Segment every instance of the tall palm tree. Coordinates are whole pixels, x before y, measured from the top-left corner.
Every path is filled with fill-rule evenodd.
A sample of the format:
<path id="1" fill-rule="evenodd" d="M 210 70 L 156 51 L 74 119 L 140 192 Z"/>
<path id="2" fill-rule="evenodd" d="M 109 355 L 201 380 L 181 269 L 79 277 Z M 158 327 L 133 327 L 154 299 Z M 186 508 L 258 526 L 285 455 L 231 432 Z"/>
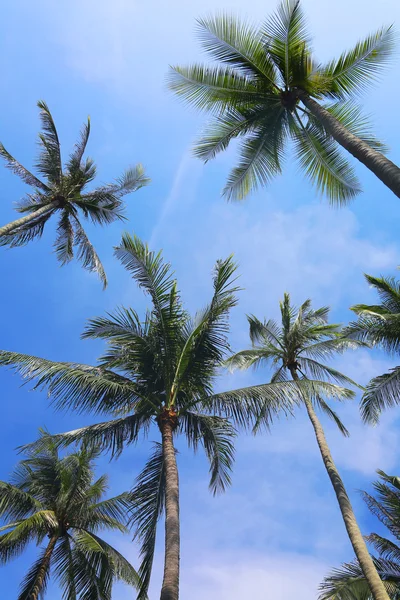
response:
<path id="1" fill-rule="evenodd" d="M 343 482 L 335 465 L 321 424 L 315 411 L 316 406 L 333 419 L 343 434 L 349 434 L 337 415 L 323 398 L 324 392 L 318 380 L 330 381 L 340 385 L 356 385 L 352 380 L 322 361 L 355 346 L 354 342 L 343 336 L 340 325 L 327 323 L 329 308 L 312 309 L 310 299 L 303 303 L 298 310 L 291 305 L 289 295 L 285 293 L 284 300 L 280 303 L 281 317 L 281 325 L 272 320 L 262 322 L 253 316 L 248 317 L 253 348 L 233 355 L 226 363 L 232 368 L 247 368 L 265 363 L 273 365 L 275 370 L 270 381 L 288 383 L 290 379 L 296 384 L 309 379 L 314 382 L 316 392 L 314 400 L 305 392 L 301 393 L 300 397 L 310 419 L 325 468 L 333 486 L 348 535 L 365 576 L 369 583 L 375 600 L 387 600 L 387 594 L 374 565 L 361 533 Z M 345 388 L 342 397 L 346 397 Z"/>
<path id="2" fill-rule="evenodd" d="M 41 546 L 46 541 L 42 550 L 22 582 L 18 600 L 35 600 L 44 596 L 50 575 L 54 574 L 63 591 L 63 599 L 111 600 L 111 592 L 114 581 L 121 580 L 135 587 L 139 587 L 139 577 L 129 562 L 97 533 L 105 530 L 127 532 L 126 514 L 130 507 L 129 494 L 124 493 L 110 499 L 102 499 L 107 488 L 107 475 L 94 480 L 93 460 L 99 455 L 97 450 L 85 448 L 63 457 L 59 456 L 56 446 L 50 435 L 42 433 L 40 440 L 40 451 L 35 451 L 19 463 L 15 470 L 10 483 L 0 481 L 0 516 L 7 523 L 0 528 L 0 560 L 3 564 L 20 555 L 32 541 Z"/>
<path id="3" fill-rule="evenodd" d="M 165 561 L 161 600 L 177 600 L 179 592 L 179 569 L 180 537 L 178 472 L 173 440 L 182 433 L 193 450 L 201 444 L 210 463 L 210 488 L 215 493 L 224 489 L 229 482 L 234 450 L 233 443 L 234 429 L 228 417 L 237 425 L 247 425 L 263 412 L 263 420 L 268 420 L 271 411 L 279 405 L 289 410 L 298 396 L 298 388 L 276 383 L 213 394 L 213 383 L 229 347 L 227 339 L 229 311 L 236 303 L 235 265 L 231 257 L 217 262 L 213 279 L 214 291 L 210 303 L 193 318 L 184 310 L 170 265 L 164 262 L 160 253 L 156 254 L 138 239 L 125 234 L 115 254 L 140 286 L 150 297 L 152 304 L 143 321 L 132 308 L 120 308 L 113 314 L 90 320 L 83 337 L 108 340 L 108 349 L 97 366 L 55 362 L 14 352 L 0 351 L 0 364 L 12 366 L 27 379 L 36 381 L 36 388 L 47 387 L 57 407 L 106 414 L 116 418 L 55 437 L 59 445 L 83 440 L 117 456 L 127 445 L 137 442 L 141 434 L 147 435 L 151 426 L 159 431 L 160 440 L 134 487 L 132 522 L 141 545 L 142 561 L 139 573 L 143 583 L 139 595 L 140 599 L 146 595 L 150 579 L 158 520 L 165 510 Z M 343 392 L 336 387 L 327 385 L 326 392 L 336 396 Z M 304 382 L 305 389 L 312 393 L 311 386 Z"/>
<path id="4" fill-rule="evenodd" d="M 385 587 L 391 599 L 396 600 L 400 593 L 400 547 L 398 543 L 400 539 L 400 477 L 390 476 L 378 469 L 379 480 L 373 484 L 377 496 L 363 492 L 363 497 L 369 509 L 383 524 L 396 541 L 392 541 L 374 532 L 365 538 L 378 552 L 379 558 L 374 558 L 374 562 Z M 333 571 L 324 581 L 321 585 L 321 591 L 320 600 L 372 600 L 371 592 L 358 562 L 356 560 Z"/>
<path id="5" fill-rule="evenodd" d="M 7 245 L 11 247 L 22 246 L 33 240 L 42 236 L 46 223 L 54 214 L 58 215 L 57 235 L 54 244 L 54 249 L 58 260 L 63 266 L 73 259 L 75 251 L 84 268 L 98 273 L 105 288 L 107 284 L 105 271 L 95 249 L 89 240 L 81 223 L 81 215 L 95 224 L 106 225 L 116 220 L 124 220 L 124 205 L 122 198 L 148 184 L 149 180 L 144 173 L 143 167 L 139 164 L 129 169 L 113 183 L 103 185 L 90 191 L 86 191 L 86 186 L 93 181 L 96 175 L 96 167 L 92 159 L 83 157 L 90 134 L 90 119 L 85 125 L 71 155 L 63 168 L 59 139 L 53 118 L 45 102 L 39 100 L 40 117 L 43 131 L 39 135 L 39 145 L 41 149 L 36 165 L 37 170 L 44 179 L 40 179 L 23 166 L 0 143 L 0 155 L 4 160 L 7 167 L 27 184 L 33 188 L 33 192 L 26 195 L 17 205 L 17 211 L 26 215 L 0 228 L 0 245 Z"/>
<path id="6" fill-rule="evenodd" d="M 278 9 L 265 23 L 257 27 L 227 14 L 197 20 L 200 43 L 217 65 L 196 64 L 188 67 L 173 67 L 170 76 L 170 88 L 190 104 L 199 109 L 214 113 L 214 117 L 195 148 L 195 154 L 206 162 L 225 149 L 234 138 L 242 138 L 239 148 L 240 162 L 231 172 L 223 193 L 229 199 L 241 199 L 260 184 L 264 185 L 281 170 L 286 144 L 292 139 L 300 167 L 321 192 L 326 193 L 332 202 L 344 204 L 360 192 L 360 185 L 351 166 L 339 150 L 340 145 L 366 166 L 400 198 L 400 169 L 381 153 L 386 149 L 374 136 L 355 99 L 380 73 L 391 54 L 394 38 L 392 28 L 382 28 L 336 59 L 322 65 L 313 55 L 310 38 L 299 0 L 283 0 Z"/>
<path id="7" fill-rule="evenodd" d="M 377 278 L 369 275 L 365 275 L 368 284 L 376 290 L 380 299 L 381 303 L 377 305 L 367 305 L 361 304 L 350 307 L 358 316 L 358 320 L 350 324 L 346 334 L 355 339 L 366 341 L 375 346 L 380 346 L 392 355 L 398 355 L 400 351 L 400 282 L 392 277 L 383 277 Z M 360 407 L 363 420 L 368 423 L 375 424 L 379 421 L 380 413 L 385 409 L 399 404 L 400 392 L 400 367 L 396 367 L 384 374 L 373 378 L 367 387 L 362 399 Z"/>

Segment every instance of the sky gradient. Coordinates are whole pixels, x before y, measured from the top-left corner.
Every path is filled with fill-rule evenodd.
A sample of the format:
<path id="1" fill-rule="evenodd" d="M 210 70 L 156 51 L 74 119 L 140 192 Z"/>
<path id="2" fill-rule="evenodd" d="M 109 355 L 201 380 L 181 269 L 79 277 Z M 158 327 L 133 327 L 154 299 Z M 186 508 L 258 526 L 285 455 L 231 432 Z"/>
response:
<path id="1" fill-rule="evenodd" d="M 0 248 L 1 306 L 1 348 L 61 360 L 94 364 L 103 347 L 100 343 L 79 340 L 86 321 L 124 303 L 143 313 L 148 301 L 112 255 L 124 229 L 136 233 L 173 264 L 186 307 L 192 312 L 203 307 L 211 295 L 211 274 L 215 261 L 234 252 L 241 276 L 240 304 L 232 313 L 231 344 L 235 351 L 248 346 L 247 312 L 262 318 L 278 316 L 278 302 L 287 290 L 298 304 L 310 296 L 315 306 L 330 304 L 334 321 L 347 322 L 351 319 L 350 304 L 375 300 L 362 275 L 394 274 L 399 261 L 399 200 L 360 164 L 355 166 L 365 191 L 347 209 L 332 209 L 305 180 L 289 156 L 282 176 L 241 204 L 227 204 L 220 195 L 227 174 L 235 160 L 234 147 L 206 167 L 191 156 L 191 146 L 207 117 L 186 108 L 165 89 L 168 65 L 203 60 L 195 35 L 195 18 L 225 8 L 256 21 L 268 16 L 277 3 L 255 0 L 250 4 L 232 0 L 172 0 L 167 3 L 127 0 L 14 1 L 2 7 L 0 49 L 2 81 L 0 139 L 7 149 L 28 168 L 33 167 L 39 123 L 36 100 L 45 99 L 56 121 L 66 158 L 88 113 L 93 126 L 88 152 L 98 164 L 98 182 L 109 182 L 131 164 L 142 162 L 153 183 L 127 198 L 129 223 L 102 228 L 86 227 L 106 269 L 110 285 L 104 293 L 97 277 L 82 270 L 77 262 L 60 269 L 51 250 L 55 227 L 51 222 L 41 241 L 20 249 Z M 353 556 L 310 426 L 301 411 L 293 420 L 279 419 L 268 437 L 239 436 L 232 488 L 215 499 L 208 493 L 208 467 L 201 453 L 194 457 L 179 440 L 182 526 L 182 599 L 198 600 L 287 599 L 308 600 L 317 596 L 317 585 L 330 568 Z M 332 451 L 352 499 L 363 533 L 378 528 L 356 490 L 370 488 L 377 468 L 399 475 L 398 410 L 385 414 L 375 430 L 361 425 L 356 402 L 338 409 L 352 437 L 344 440 L 323 417 Z M 0 479 L 6 480 L 19 457 L 14 448 L 35 439 L 38 427 L 45 426 L 54 433 L 96 421 L 90 416 L 54 413 L 44 392 L 32 392 L 7 370 L 0 370 L 3 426 L 1 441 Z M 315 50 L 322 61 L 336 55 L 382 24 L 400 23 L 400 6 L 396 0 L 366 3 L 361 0 L 304 0 L 303 4 L 315 37 Z M 385 75 L 360 101 L 372 116 L 376 133 L 392 148 L 390 158 L 400 165 L 399 128 L 394 100 L 400 91 L 397 56 Z M 99 461 L 99 472 L 110 471 L 110 495 L 129 489 L 150 451 L 151 440 L 126 451 L 118 462 Z M 362 350 L 343 356 L 336 367 L 363 384 L 396 363 L 381 353 Z M 0 165 L 0 223 L 16 218 L 12 203 L 24 194 L 26 187 Z M 5 597 L 16 598 L 18 586 L 36 552 L 33 547 L 24 557 L 0 569 L 0 585 Z M 269 380 L 268 370 L 221 376 L 219 389 Z M 150 597 L 156 598 L 160 587 L 163 554 L 161 530 Z M 137 565 L 137 547 L 126 537 L 109 538 Z M 117 600 L 132 598 L 132 591 L 119 585 L 113 597 Z"/>

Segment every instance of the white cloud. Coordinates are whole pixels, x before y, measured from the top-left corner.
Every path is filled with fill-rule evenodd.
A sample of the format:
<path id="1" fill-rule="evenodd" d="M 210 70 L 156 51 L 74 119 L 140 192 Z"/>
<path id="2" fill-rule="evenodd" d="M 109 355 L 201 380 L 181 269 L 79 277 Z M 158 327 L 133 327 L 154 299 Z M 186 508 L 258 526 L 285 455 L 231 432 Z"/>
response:
<path id="1" fill-rule="evenodd" d="M 255 600 L 263 600 L 267 598 L 273 598 L 277 600 L 286 600 L 294 597 L 299 600 L 306 600 L 316 596 L 318 586 L 323 576 L 327 571 L 327 565 L 318 559 L 306 557 L 294 554 L 256 555 L 247 554 L 242 552 L 228 557 L 221 552 L 214 553 L 206 558 L 202 558 L 194 565 L 188 568 L 182 580 L 182 596 L 194 600 L 206 598 L 210 600 L 241 600 L 246 597 Z"/>

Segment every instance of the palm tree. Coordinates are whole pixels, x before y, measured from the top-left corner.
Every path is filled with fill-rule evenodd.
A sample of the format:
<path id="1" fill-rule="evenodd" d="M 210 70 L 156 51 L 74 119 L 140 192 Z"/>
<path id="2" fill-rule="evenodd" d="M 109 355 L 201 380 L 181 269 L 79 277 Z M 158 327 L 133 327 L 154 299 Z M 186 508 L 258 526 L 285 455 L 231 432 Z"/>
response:
<path id="1" fill-rule="evenodd" d="M 332 458 L 323 428 L 315 411 L 315 406 L 331 417 L 345 436 L 349 434 L 337 415 L 324 400 L 324 390 L 320 386 L 320 380 L 330 381 L 340 385 L 357 385 L 345 375 L 321 361 L 355 346 L 354 342 L 343 336 L 340 325 L 327 323 L 329 308 L 312 309 L 310 299 L 303 303 L 298 310 L 291 305 L 289 294 L 284 294 L 284 300 L 280 303 L 281 317 L 281 325 L 272 320 L 262 322 L 253 316 L 248 317 L 253 348 L 233 355 L 226 363 L 232 368 L 247 368 L 265 363 L 272 363 L 275 369 L 270 382 L 288 383 L 290 379 L 296 384 L 308 379 L 313 380 L 316 392 L 313 400 L 307 392 L 300 393 L 300 398 L 305 407 L 313 428 L 322 459 L 335 492 L 348 535 L 365 576 L 369 583 L 375 600 L 387 600 L 387 594 L 378 575 L 359 528 L 348 496 L 341 478 Z M 343 398 L 352 396 L 349 390 L 343 389 Z"/>
<path id="2" fill-rule="evenodd" d="M 374 562 L 389 596 L 394 600 L 399 597 L 400 589 L 400 547 L 396 542 L 400 542 L 400 477 L 390 476 L 378 469 L 379 480 L 373 484 L 376 494 L 376 498 L 363 491 L 363 497 L 369 509 L 383 524 L 396 541 L 390 540 L 374 532 L 366 538 L 379 554 L 379 558 L 373 558 Z M 340 568 L 333 571 L 322 583 L 320 600 L 370 600 L 372 596 L 367 582 L 357 560 L 351 563 L 345 564 Z"/>
<path id="3" fill-rule="evenodd" d="M 114 548 L 97 534 L 104 530 L 126 532 L 126 513 L 130 506 L 129 493 L 124 493 L 109 499 L 102 499 L 107 488 L 107 475 L 94 480 L 93 461 L 99 454 L 97 450 L 84 448 L 61 458 L 50 435 L 42 432 L 40 440 L 40 451 L 35 451 L 19 463 L 15 470 L 10 483 L 0 481 L 0 515 L 6 523 L 0 530 L 0 560 L 3 564 L 20 555 L 31 541 L 41 546 L 47 538 L 45 546 L 23 580 L 18 600 L 35 600 L 44 596 L 50 575 L 54 573 L 63 591 L 63 598 L 75 599 L 111 600 L 111 592 L 114 581 L 121 580 L 135 587 L 139 587 L 139 577 L 128 561 Z"/>
<path id="4" fill-rule="evenodd" d="M 213 384 L 219 368 L 229 349 L 227 338 L 229 311 L 236 303 L 235 265 L 231 257 L 217 262 L 213 280 L 214 291 L 210 304 L 192 319 L 184 309 L 169 265 L 164 262 L 160 253 L 156 254 L 138 239 L 125 234 L 115 254 L 143 290 L 149 294 L 152 304 L 143 321 L 132 308 L 120 308 L 113 314 L 90 320 L 83 337 L 108 340 L 108 350 L 96 367 L 72 363 L 59 363 L 14 352 L 0 351 L 0 364 L 12 366 L 25 378 L 36 381 L 35 388 L 47 387 L 57 407 L 108 415 L 117 418 L 57 436 L 57 443 L 62 445 L 78 441 L 89 443 L 116 456 L 128 445 L 137 442 L 141 435 L 147 435 L 151 427 L 159 431 L 160 439 L 137 481 L 133 494 L 132 522 L 141 545 L 142 562 L 139 572 L 142 582 L 139 598 L 144 598 L 148 589 L 153 561 L 157 523 L 165 510 L 165 561 L 161 600 L 177 600 L 179 592 L 180 525 L 179 518 L 179 485 L 174 440 L 179 433 L 185 436 L 189 446 L 195 450 L 201 444 L 210 463 L 210 489 L 215 493 L 224 489 L 229 483 L 234 450 L 233 439 L 235 431 L 229 417 L 238 425 L 248 426 L 263 411 L 263 420 L 267 421 L 272 410 L 278 405 L 290 411 L 299 389 L 276 383 L 213 394 Z M 327 394 L 340 395 L 341 391 L 334 386 L 327 386 Z M 311 391 L 308 383 L 304 382 L 305 389 Z"/>
<path id="5" fill-rule="evenodd" d="M 41 149 L 36 165 L 38 172 L 44 177 L 45 182 L 37 177 L 23 166 L 0 144 L 0 154 L 9 169 L 34 189 L 17 204 L 17 211 L 26 215 L 0 228 L 0 245 L 7 245 L 11 247 L 22 246 L 33 240 L 42 236 L 46 222 L 57 212 L 59 217 L 54 248 L 58 260 L 63 266 L 73 259 L 75 251 L 84 268 L 98 273 L 105 288 L 107 284 L 106 275 L 102 264 L 81 223 L 80 215 L 96 224 L 107 225 L 116 220 L 124 220 L 124 206 L 122 198 L 148 184 L 149 180 L 144 174 L 143 166 L 139 164 L 129 169 L 113 183 L 104 185 L 91 191 L 85 191 L 86 186 L 95 179 L 96 167 L 91 158 L 83 159 L 90 132 L 90 119 L 83 128 L 79 139 L 63 170 L 59 138 L 53 119 L 46 102 L 38 101 L 43 132 L 39 134 L 39 145 Z"/>
<path id="6" fill-rule="evenodd" d="M 355 99 L 379 74 L 391 54 L 394 39 L 392 27 L 382 28 L 328 64 L 321 64 L 313 56 L 306 24 L 299 0 L 283 0 L 275 14 L 258 28 L 227 14 L 197 21 L 200 41 L 204 49 L 218 64 L 210 65 L 197 64 L 187 67 L 173 67 L 169 81 L 170 89 L 196 108 L 214 113 L 214 117 L 195 148 L 196 155 L 206 162 L 225 149 L 234 138 L 242 138 L 239 148 L 240 162 L 231 172 L 223 193 L 229 199 L 242 199 L 260 184 L 264 185 L 280 171 L 286 143 L 292 139 L 300 167 L 321 192 L 326 193 L 332 202 L 344 204 L 361 190 L 352 167 L 339 150 L 340 145 L 366 166 L 400 198 L 400 169 L 381 153 L 386 149 L 374 136 Z"/>
<path id="7" fill-rule="evenodd" d="M 369 275 L 365 275 L 368 284 L 376 290 L 381 301 L 379 305 L 367 305 L 361 304 L 350 307 L 358 316 L 357 322 L 351 323 L 347 329 L 347 335 L 355 339 L 369 342 L 372 346 L 380 346 L 392 355 L 400 353 L 400 283 L 392 277 L 385 277 L 377 278 Z M 400 382 L 400 367 L 396 367 L 383 375 L 373 378 L 368 385 L 361 402 L 361 413 L 365 423 L 378 424 L 380 414 L 383 410 L 399 404 Z"/>

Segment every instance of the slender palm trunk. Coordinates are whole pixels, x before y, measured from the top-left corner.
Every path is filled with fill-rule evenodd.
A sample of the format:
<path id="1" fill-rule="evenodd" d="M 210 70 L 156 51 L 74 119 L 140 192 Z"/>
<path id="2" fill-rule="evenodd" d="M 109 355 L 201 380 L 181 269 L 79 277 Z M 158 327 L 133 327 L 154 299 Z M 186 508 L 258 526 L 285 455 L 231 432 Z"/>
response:
<path id="1" fill-rule="evenodd" d="M 389 600 L 389 597 L 379 576 L 360 530 L 349 498 L 346 491 L 345 487 L 334 462 L 327 442 L 323 428 L 315 412 L 311 401 L 304 395 L 304 400 L 309 418 L 313 426 L 319 448 L 325 467 L 330 479 L 335 492 L 345 526 L 356 556 L 370 588 L 374 600 Z M 291 373 L 294 380 L 300 380 L 295 369 L 291 369 Z"/>
<path id="2" fill-rule="evenodd" d="M 54 207 L 48 205 L 42 207 L 31 213 L 21 218 L 7 224 L 0 228 L 0 237 L 7 235 L 12 232 L 16 228 L 30 223 L 35 221 L 47 213 L 53 210 Z"/>
<path id="3" fill-rule="evenodd" d="M 174 427 L 171 420 L 164 420 L 161 426 L 163 455 L 165 468 L 166 494 L 165 505 L 166 518 L 165 519 L 165 555 L 164 574 L 161 592 L 161 600 L 178 600 L 179 596 L 179 575 L 180 553 L 180 532 L 179 509 L 179 485 L 178 474 L 175 451 L 173 444 L 173 431 Z"/>
<path id="4" fill-rule="evenodd" d="M 43 587 L 45 581 L 46 575 L 49 569 L 51 557 L 57 541 L 58 539 L 58 534 L 51 537 L 43 558 L 41 565 L 38 571 L 37 576 L 29 596 L 29 600 L 38 600 Z"/>
<path id="5" fill-rule="evenodd" d="M 303 91 L 299 91 L 298 95 L 300 99 L 307 108 L 319 121 L 339 144 L 343 147 L 361 162 L 381 180 L 396 196 L 400 197 L 400 168 L 387 158 L 383 154 L 372 148 L 365 142 L 350 132 L 331 114 Z"/>

